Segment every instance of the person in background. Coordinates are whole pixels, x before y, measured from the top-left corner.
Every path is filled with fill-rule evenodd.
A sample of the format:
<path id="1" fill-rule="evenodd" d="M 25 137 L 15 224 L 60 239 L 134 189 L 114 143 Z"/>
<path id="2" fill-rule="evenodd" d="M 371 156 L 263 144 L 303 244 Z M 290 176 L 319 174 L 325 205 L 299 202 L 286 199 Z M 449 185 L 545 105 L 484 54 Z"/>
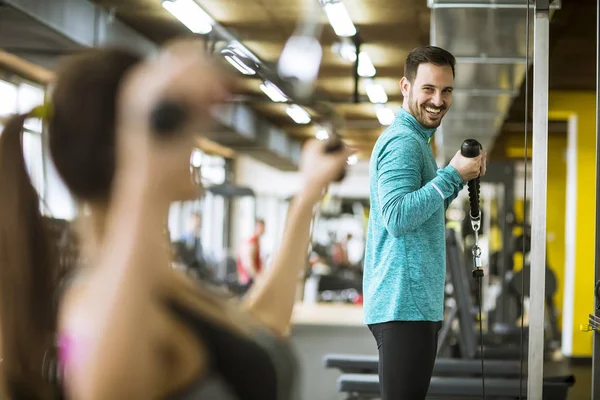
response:
<path id="1" fill-rule="evenodd" d="M 263 219 L 257 219 L 255 222 L 254 232 L 246 242 L 242 244 L 240 252 L 237 259 L 237 264 L 238 280 L 240 284 L 250 287 L 261 272 L 263 267 L 261 258 L 260 239 L 265 231 L 265 223 Z"/>
<path id="2" fill-rule="evenodd" d="M 178 255 L 183 264 L 185 264 L 191 273 L 197 277 L 204 280 L 214 278 L 214 273 L 208 266 L 204 254 L 201 238 L 202 216 L 200 212 L 197 211 L 192 213 L 190 220 L 189 231 L 183 234 L 180 240 L 175 243 Z"/>

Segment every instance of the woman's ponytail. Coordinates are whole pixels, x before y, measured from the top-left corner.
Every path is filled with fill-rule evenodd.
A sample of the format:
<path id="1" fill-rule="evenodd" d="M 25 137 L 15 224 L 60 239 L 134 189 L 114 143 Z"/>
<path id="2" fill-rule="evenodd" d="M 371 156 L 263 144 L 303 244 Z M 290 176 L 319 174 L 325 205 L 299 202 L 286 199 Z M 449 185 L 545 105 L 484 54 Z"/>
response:
<path id="1" fill-rule="evenodd" d="M 39 198 L 28 173 L 23 151 L 23 128 L 25 120 L 31 116 L 39 117 L 39 107 L 27 115 L 18 115 L 9 119 L 0 137 L 0 336 L 3 375 L 8 399 L 26 398 L 47 399 L 52 397 L 53 389 L 46 378 L 43 365 L 53 344 L 57 321 L 57 313 L 54 299 L 58 266 L 58 258 L 54 248 L 51 244 L 41 215 Z"/>

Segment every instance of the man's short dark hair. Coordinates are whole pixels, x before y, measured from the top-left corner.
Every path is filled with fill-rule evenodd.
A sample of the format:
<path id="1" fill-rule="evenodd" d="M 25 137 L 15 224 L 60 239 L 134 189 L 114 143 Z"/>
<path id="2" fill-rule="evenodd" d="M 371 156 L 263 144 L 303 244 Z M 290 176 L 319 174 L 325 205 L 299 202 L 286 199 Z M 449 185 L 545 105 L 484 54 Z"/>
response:
<path id="1" fill-rule="evenodd" d="M 434 46 L 422 46 L 412 50 L 407 57 L 405 62 L 404 75 L 412 84 L 416 77 L 419 65 L 426 63 L 430 63 L 439 66 L 450 66 L 454 77 L 455 75 L 455 65 L 456 61 L 454 56 L 449 52 L 441 48 Z"/>

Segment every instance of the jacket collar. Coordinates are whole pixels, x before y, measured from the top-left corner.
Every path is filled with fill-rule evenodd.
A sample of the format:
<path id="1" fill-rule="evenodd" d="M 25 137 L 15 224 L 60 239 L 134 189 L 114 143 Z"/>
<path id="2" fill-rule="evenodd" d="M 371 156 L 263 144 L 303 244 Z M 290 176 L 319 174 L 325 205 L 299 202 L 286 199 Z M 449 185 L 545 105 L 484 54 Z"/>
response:
<path id="1" fill-rule="evenodd" d="M 394 123 L 400 125 L 408 127 L 413 130 L 426 141 L 428 142 L 436 131 L 436 128 L 426 128 L 421 125 L 413 115 L 402 107 L 400 107 L 395 118 Z"/>

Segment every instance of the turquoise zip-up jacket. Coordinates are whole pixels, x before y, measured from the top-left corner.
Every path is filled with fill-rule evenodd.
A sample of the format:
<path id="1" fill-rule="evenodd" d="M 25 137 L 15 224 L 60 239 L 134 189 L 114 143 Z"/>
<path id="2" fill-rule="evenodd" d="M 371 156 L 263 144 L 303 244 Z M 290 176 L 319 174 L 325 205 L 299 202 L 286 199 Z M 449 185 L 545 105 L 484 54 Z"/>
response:
<path id="1" fill-rule="evenodd" d="M 393 321 L 442 321 L 444 308 L 444 289 L 446 272 L 445 237 L 445 211 L 465 185 L 457 169 L 449 165 L 438 170 L 429 142 L 436 129 L 425 129 L 408 111 L 400 108 L 393 122 L 379 137 L 374 147 L 370 161 L 370 199 L 371 205 L 365 251 L 363 287 L 365 324 L 372 324 Z"/>

